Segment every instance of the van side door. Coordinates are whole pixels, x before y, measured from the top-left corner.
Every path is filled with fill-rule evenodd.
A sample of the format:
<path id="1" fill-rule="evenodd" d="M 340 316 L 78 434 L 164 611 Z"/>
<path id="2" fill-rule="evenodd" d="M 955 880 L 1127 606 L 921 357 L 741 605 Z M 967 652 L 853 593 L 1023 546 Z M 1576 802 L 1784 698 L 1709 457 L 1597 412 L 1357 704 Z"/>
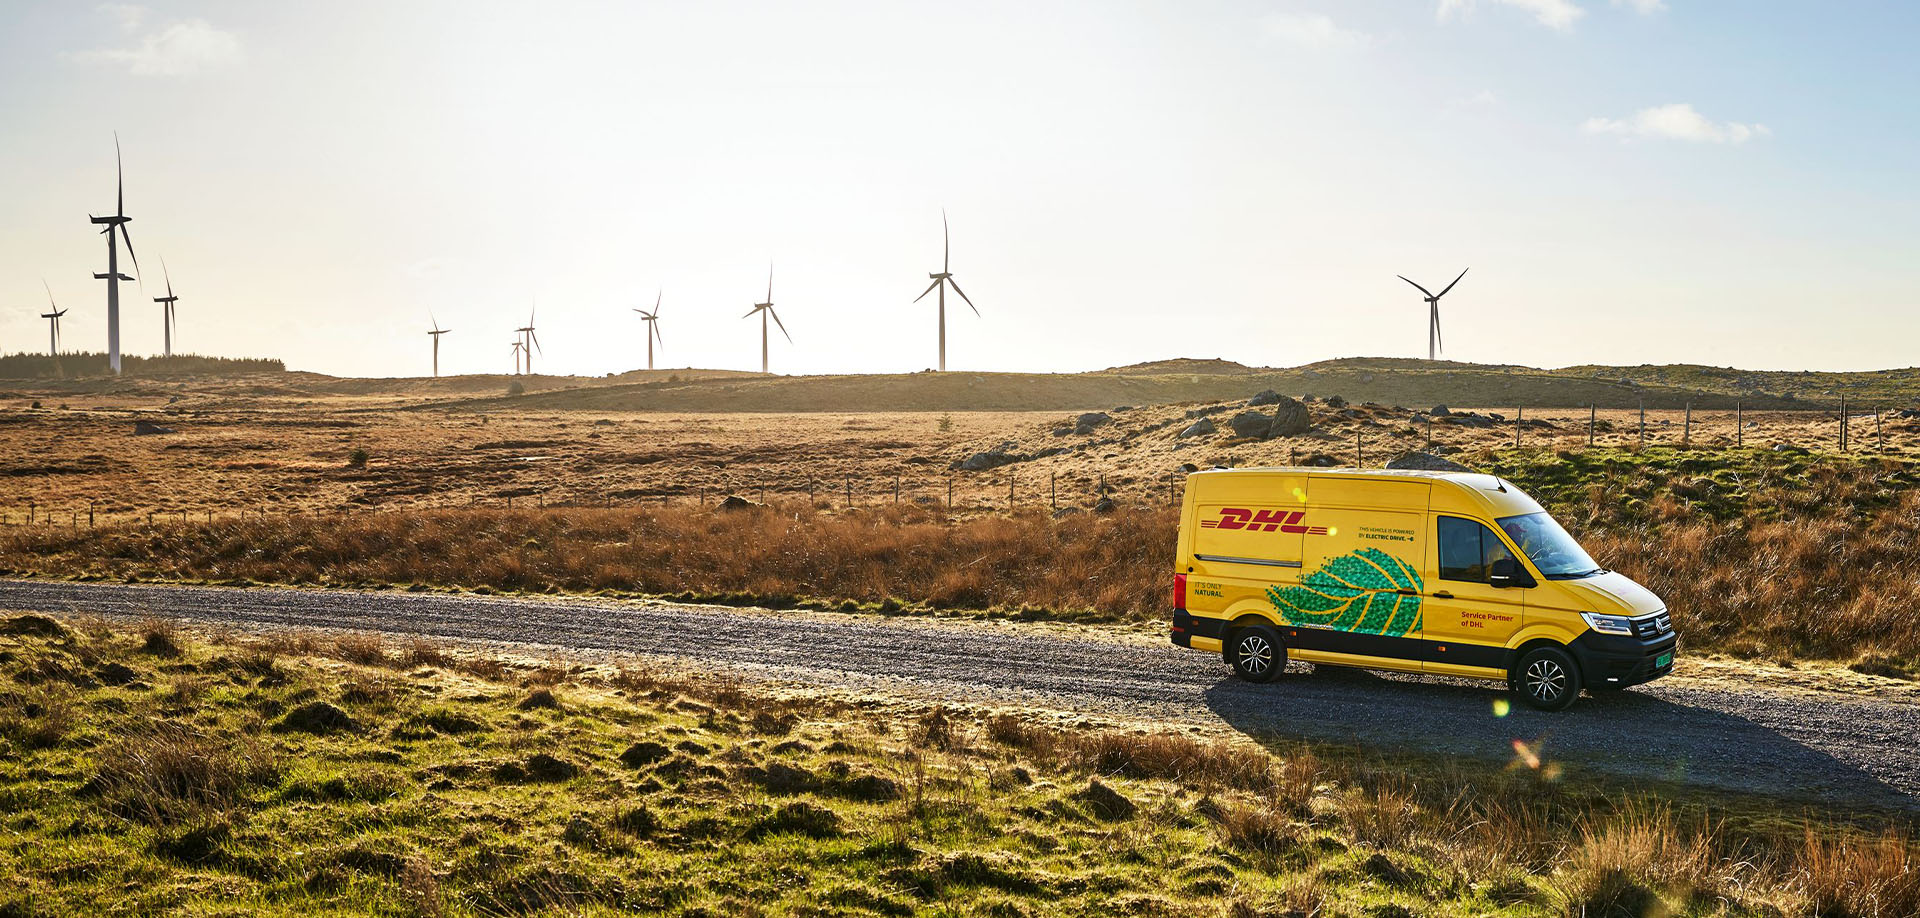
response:
<path id="1" fill-rule="evenodd" d="M 1487 573 L 1495 560 L 1514 557 L 1512 551 L 1495 531 L 1475 519 L 1438 513 L 1432 517 L 1433 531 L 1430 571 L 1422 612 L 1426 656 L 1425 671 L 1443 674 L 1485 676 L 1505 665 L 1505 643 L 1523 624 L 1524 589 L 1491 587 Z"/>

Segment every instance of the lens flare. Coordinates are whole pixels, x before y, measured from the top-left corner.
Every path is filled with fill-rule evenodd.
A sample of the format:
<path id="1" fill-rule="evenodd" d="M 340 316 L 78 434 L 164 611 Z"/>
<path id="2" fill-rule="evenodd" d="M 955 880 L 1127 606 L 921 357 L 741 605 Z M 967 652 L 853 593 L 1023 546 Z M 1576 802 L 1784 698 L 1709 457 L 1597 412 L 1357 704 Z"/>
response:
<path id="1" fill-rule="evenodd" d="M 1495 698 L 1492 703 L 1492 709 L 1493 713 L 1496 718 L 1503 718 L 1508 716 L 1511 711 L 1511 703 L 1509 699 L 1503 698 Z"/>
<path id="2" fill-rule="evenodd" d="M 1522 740 L 1516 738 L 1511 742 L 1516 754 L 1517 761 L 1532 769 L 1541 769 L 1542 761 L 1535 749 Z"/>

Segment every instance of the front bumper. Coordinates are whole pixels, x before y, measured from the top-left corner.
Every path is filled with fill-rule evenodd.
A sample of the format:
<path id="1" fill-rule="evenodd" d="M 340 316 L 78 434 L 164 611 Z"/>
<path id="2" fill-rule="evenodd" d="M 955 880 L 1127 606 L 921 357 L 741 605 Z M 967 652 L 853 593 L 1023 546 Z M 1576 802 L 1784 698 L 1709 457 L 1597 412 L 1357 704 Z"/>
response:
<path id="1" fill-rule="evenodd" d="M 1647 682 L 1670 673 L 1676 660 L 1679 632 L 1672 632 L 1649 639 L 1601 634 L 1590 631 L 1574 640 L 1568 647 L 1580 666 L 1584 683 L 1591 688 L 1622 688 Z M 1667 658 L 1664 666 L 1658 662 L 1663 655 Z"/>

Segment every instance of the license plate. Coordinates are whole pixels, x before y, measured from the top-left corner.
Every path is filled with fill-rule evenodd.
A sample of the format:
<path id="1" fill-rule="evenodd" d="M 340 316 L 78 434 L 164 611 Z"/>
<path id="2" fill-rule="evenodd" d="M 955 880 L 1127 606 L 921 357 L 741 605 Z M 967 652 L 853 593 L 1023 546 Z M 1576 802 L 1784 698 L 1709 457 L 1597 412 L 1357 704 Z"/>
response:
<path id="1" fill-rule="evenodd" d="M 1668 666 L 1671 662 L 1674 655 L 1670 652 L 1661 655 L 1655 659 L 1655 668 L 1662 668 Z"/>

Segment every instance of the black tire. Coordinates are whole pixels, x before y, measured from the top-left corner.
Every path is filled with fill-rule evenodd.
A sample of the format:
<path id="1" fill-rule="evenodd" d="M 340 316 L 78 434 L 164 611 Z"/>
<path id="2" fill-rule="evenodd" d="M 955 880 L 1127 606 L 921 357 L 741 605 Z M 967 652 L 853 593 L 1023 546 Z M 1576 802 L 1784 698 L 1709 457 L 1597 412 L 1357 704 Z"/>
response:
<path id="1" fill-rule="evenodd" d="M 1509 677 L 1510 686 L 1529 706 L 1545 711 L 1559 711 L 1571 706 L 1578 697 L 1583 685 L 1578 667 L 1570 654 L 1556 646 L 1540 646 L 1526 653 L 1516 664 Z"/>
<path id="2" fill-rule="evenodd" d="M 1245 681 L 1262 684 L 1272 682 L 1287 666 L 1286 650 L 1277 633 L 1271 628 L 1261 624 L 1234 630 L 1225 649 L 1227 661 L 1236 675 Z"/>

